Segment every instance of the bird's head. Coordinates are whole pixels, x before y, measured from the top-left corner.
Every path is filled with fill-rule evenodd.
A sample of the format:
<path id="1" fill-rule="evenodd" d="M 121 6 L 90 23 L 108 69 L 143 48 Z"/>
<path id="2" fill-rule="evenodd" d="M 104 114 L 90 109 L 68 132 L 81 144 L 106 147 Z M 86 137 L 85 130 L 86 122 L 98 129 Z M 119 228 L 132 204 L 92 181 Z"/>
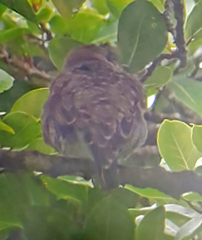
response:
<path id="1" fill-rule="evenodd" d="M 104 45 L 100 46 L 94 45 L 87 45 L 74 49 L 68 54 L 67 59 L 65 66 L 65 70 L 72 71 L 79 69 L 82 70 L 89 70 L 87 69 L 92 67 L 91 66 L 97 63 L 110 64 L 112 63 L 115 58 L 112 52 L 110 52 L 108 47 Z"/>

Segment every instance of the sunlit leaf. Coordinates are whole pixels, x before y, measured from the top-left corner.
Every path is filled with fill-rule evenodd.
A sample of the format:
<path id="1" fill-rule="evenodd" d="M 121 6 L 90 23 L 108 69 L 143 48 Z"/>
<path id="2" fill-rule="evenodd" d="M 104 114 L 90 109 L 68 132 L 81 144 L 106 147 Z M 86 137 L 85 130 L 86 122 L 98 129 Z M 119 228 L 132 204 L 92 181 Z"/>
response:
<path id="1" fill-rule="evenodd" d="M 54 179 L 44 175 L 43 176 L 42 174 L 41 179 L 44 183 L 49 191 L 56 195 L 58 199 L 70 199 L 75 201 L 78 202 L 86 200 L 88 191 L 88 187 L 81 184 L 76 184 L 65 181 L 61 179 Z"/>
<path id="2" fill-rule="evenodd" d="M 131 185 L 126 185 L 125 188 L 130 190 L 141 196 L 148 198 L 161 199 L 172 199 L 171 197 L 160 191 L 156 189 L 148 188 L 138 188 L 134 187 Z"/>
<path id="3" fill-rule="evenodd" d="M 109 13 L 109 10 L 106 3 L 106 0 L 101 1 L 99 0 L 92 0 L 93 6 L 99 13 L 104 15 Z"/>
<path id="4" fill-rule="evenodd" d="M 167 41 L 166 28 L 164 20 L 162 16 L 158 11 L 153 5 L 152 3 L 145 1 L 134 1 L 125 8 L 122 13 L 119 21 L 118 32 L 118 47 L 120 54 L 121 62 L 127 66 L 128 66 L 130 71 L 134 73 L 142 69 L 145 65 L 149 63 L 161 53 L 165 46 Z"/>
<path id="5" fill-rule="evenodd" d="M 15 133 L 13 129 L 9 126 L 3 122 L 0 121 L 0 130 L 3 130 L 13 134 Z"/>
<path id="6" fill-rule="evenodd" d="M 5 116 L 3 120 L 4 123 L 8 125 L 14 130 L 15 134 L 0 130 L 0 146 L 5 147 L 17 148 L 22 148 L 24 147 L 36 138 L 37 138 L 42 135 L 41 134 L 41 125 L 32 117 L 31 116 L 21 112 L 14 112 Z"/>
<path id="7" fill-rule="evenodd" d="M 193 192 L 189 192 L 191 193 L 186 193 L 182 195 L 182 198 L 186 200 L 191 202 L 194 201 L 202 202 L 202 195 L 198 194 L 200 193 Z"/>
<path id="8" fill-rule="evenodd" d="M 114 0 L 106 0 L 106 3 L 108 7 L 114 16 L 118 18 L 120 15 L 122 11 L 127 5 L 133 1 L 134 0 L 118 0 L 120 1 Z"/>
<path id="9" fill-rule="evenodd" d="M 70 19 L 67 21 L 69 28 L 69 33 L 71 36 L 71 38 L 83 43 L 88 44 L 92 42 L 98 33 L 100 29 L 104 26 L 106 22 L 105 18 L 101 15 L 100 15 L 93 9 L 85 9 L 81 11 L 75 16 L 76 17 Z"/>
<path id="10" fill-rule="evenodd" d="M 20 14 L 29 20 L 35 23 L 37 23 L 35 15 L 33 10 L 31 6 L 27 0 L 0 0 L 0 3 L 4 4 L 4 5 Z"/>
<path id="11" fill-rule="evenodd" d="M 43 106 L 44 104 L 48 98 L 49 94 L 49 89 L 47 88 L 40 88 L 28 92 L 22 96 L 22 97 L 17 100 L 11 109 L 10 112 L 23 112 L 35 117 L 36 118 L 40 118 L 42 114 Z"/>
<path id="12" fill-rule="evenodd" d="M 85 0 L 67 0 L 69 1 L 63 0 L 52 0 L 53 3 L 60 13 L 62 15 L 65 17 L 71 16 L 78 12 L 79 9 L 82 5 Z"/>
<path id="13" fill-rule="evenodd" d="M 6 72 L 1 69 L 0 70 L 0 93 L 1 93 L 9 89 L 13 86 L 13 82 L 14 80 L 12 76 L 11 76 Z"/>
<path id="14" fill-rule="evenodd" d="M 52 9 L 48 7 L 44 7 L 46 8 L 42 8 L 37 14 L 36 17 L 38 22 L 41 23 L 47 23 L 51 17 L 53 12 L 53 9 Z"/>
<path id="15" fill-rule="evenodd" d="M 191 127 L 184 123 L 179 121 L 174 121 L 164 120 L 164 121 L 161 125 L 158 132 L 157 141 L 159 149 L 161 155 L 165 160 L 168 165 L 172 171 L 174 171 L 189 170 L 194 168 L 196 162 L 201 155 L 201 154 L 192 143 L 191 134 Z"/>

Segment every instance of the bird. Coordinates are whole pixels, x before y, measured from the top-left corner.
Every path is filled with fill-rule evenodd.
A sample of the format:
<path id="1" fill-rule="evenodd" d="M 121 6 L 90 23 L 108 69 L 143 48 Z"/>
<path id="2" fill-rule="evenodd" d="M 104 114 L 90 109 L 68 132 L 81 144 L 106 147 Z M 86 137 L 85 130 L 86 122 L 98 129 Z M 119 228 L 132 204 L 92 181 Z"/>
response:
<path id="1" fill-rule="evenodd" d="M 114 165 L 124 165 L 126 160 L 133 152 L 144 144 L 147 134 L 147 129 L 145 120 L 143 115 L 144 105 L 144 92 L 141 84 L 136 77 L 126 72 L 116 60 L 113 53 L 105 46 L 95 45 L 91 44 L 82 46 L 74 49 L 69 52 L 63 71 L 53 80 L 50 86 L 50 95 L 44 106 L 42 117 L 42 124 L 44 141 L 58 152 L 67 157 L 76 158 L 94 161 L 96 169 L 101 178 L 105 178 L 105 173 Z"/>

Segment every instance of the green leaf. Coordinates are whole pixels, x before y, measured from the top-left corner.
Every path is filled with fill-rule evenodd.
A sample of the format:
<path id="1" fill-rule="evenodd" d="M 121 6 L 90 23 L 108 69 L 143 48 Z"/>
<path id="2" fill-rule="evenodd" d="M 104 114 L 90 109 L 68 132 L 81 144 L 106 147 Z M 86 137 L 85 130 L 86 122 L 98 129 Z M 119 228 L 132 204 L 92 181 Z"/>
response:
<path id="1" fill-rule="evenodd" d="M 74 184 L 63 180 L 58 179 L 54 179 L 44 175 L 43 174 L 40 178 L 44 183 L 45 184 L 47 189 L 55 195 L 56 195 L 58 199 L 71 199 L 77 202 L 83 201 L 86 200 L 88 191 L 88 187 L 81 184 Z"/>
<path id="2" fill-rule="evenodd" d="M 77 225 L 78 221 L 73 214 L 79 211 L 76 209 L 71 204 L 71 208 L 66 206 L 58 207 L 54 207 L 32 206 L 25 206 L 24 209 L 22 221 L 24 234 L 26 237 L 26 239 L 33 240 L 64 240 L 68 240 L 73 239 L 72 235 L 79 232 Z"/>
<path id="3" fill-rule="evenodd" d="M 166 28 L 165 23 L 163 17 L 153 5 L 152 3 L 145 1 L 134 1 L 127 6 L 123 11 L 119 20 L 118 33 L 118 47 L 120 54 L 121 62 L 129 67 L 129 70 L 134 73 L 140 70 L 148 64 L 162 52 L 166 44 L 167 40 Z"/>
<path id="4" fill-rule="evenodd" d="M 36 138 L 37 138 L 42 135 L 41 134 L 41 125 L 32 117 L 24 113 L 20 112 L 14 112 L 5 116 L 3 120 L 4 123 L 8 125 L 14 130 L 15 134 L 1 130 L 0 131 L 0 146 L 7 147 L 9 147 L 17 149 L 25 147 L 27 145 Z"/>
<path id="5" fill-rule="evenodd" d="M 1 93 L 9 89 L 13 86 L 13 82 L 14 80 L 12 76 L 11 76 L 6 72 L 1 69 L 0 70 L 0 93 Z"/>
<path id="6" fill-rule="evenodd" d="M 202 195 L 198 194 L 200 193 L 193 192 L 189 192 L 191 193 L 186 193 L 182 195 L 182 198 L 186 200 L 191 202 L 194 201 L 202 202 Z"/>
<path id="7" fill-rule="evenodd" d="M 173 198 L 160 191 L 156 189 L 148 188 L 140 188 L 134 187 L 131 185 L 126 185 L 125 188 L 133 192 L 134 192 L 139 195 L 147 198 L 160 199 L 171 199 Z"/>
<path id="8" fill-rule="evenodd" d="M 52 0 L 53 3 L 57 9 L 60 13 L 62 15 L 65 17 L 70 17 L 78 12 L 78 11 L 82 5 L 85 1 L 86 0 L 67 0 L 69 1 L 63 0 Z"/>
<path id="9" fill-rule="evenodd" d="M 106 22 L 105 26 L 102 27 L 98 33 L 96 37 L 93 41 L 94 44 L 99 44 L 105 42 L 103 43 L 108 42 L 113 43 L 117 42 L 117 28 L 118 22 L 116 21 L 114 22 Z"/>
<path id="10" fill-rule="evenodd" d="M 28 29 L 24 28 L 10 28 L 12 29 L 7 29 L 3 31 L 0 32 L 0 42 L 1 44 L 4 43 L 14 40 L 18 39 L 18 37 L 21 41 L 22 38 L 21 37 L 26 34 L 30 34 L 32 32 Z"/>
<path id="11" fill-rule="evenodd" d="M 173 204 L 165 204 L 164 206 L 167 214 L 168 212 L 172 213 L 176 213 L 179 214 L 183 216 L 186 216 L 188 218 L 192 218 L 198 216 L 198 213 L 192 209 L 191 209 L 187 207 L 181 206 L 183 205 Z M 188 200 L 190 198 L 187 198 L 183 197 L 183 198 Z"/>
<path id="12" fill-rule="evenodd" d="M 193 218 L 182 226 L 177 233 L 175 237 L 175 240 L 187 239 L 191 239 L 193 237 L 199 232 L 202 230 L 202 216 L 200 215 L 196 216 L 198 217 Z"/>
<path id="13" fill-rule="evenodd" d="M 81 46 L 82 44 L 76 41 L 71 39 L 68 37 L 56 37 L 50 41 L 48 49 L 50 57 L 55 66 L 60 70 L 63 70 L 65 60 L 69 51 L 74 48 L 77 47 Z"/>
<path id="14" fill-rule="evenodd" d="M 160 206 L 146 214 L 140 223 L 136 230 L 136 240 L 141 240 L 145 239 L 150 240 L 163 240 L 164 232 L 165 210 L 163 206 Z"/>
<path id="15" fill-rule="evenodd" d="M 106 3 L 108 7 L 111 12 L 115 17 L 119 18 L 122 11 L 127 5 L 133 1 L 134 0 L 119 0 L 121 1 L 113 0 L 106 0 Z"/>
<path id="16" fill-rule="evenodd" d="M 70 19 L 67 21 L 69 30 L 69 34 L 71 35 L 71 38 L 83 43 L 88 44 L 93 42 L 101 28 L 106 24 L 106 20 L 103 16 L 98 14 L 94 9 L 85 9 L 81 11 L 80 11 L 75 17 Z"/>
<path id="17" fill-rule="evenodd" d="M 49 22 L 52 33 L 54 33 L 58 35 L 63 35 L 68 33 L 69 31 L 69 27 L 67 23 L 67 20 L 63 17 L 60 15 L 54 15 L 50 20 Z"/>
<path id="18" fill-rule="evenodd" d="M 109 196 L 100 201 L 90 213 L 87 217 L 85 225 L 84 234 L 84 239 L 103 240 L 115 239 L 118 240 L 134 240 L 134 230 L 135 226 L 132 218 L 128 212 L 127 208 L 117 202 L 112 196 Z"/>
<path id="19" fill-rule="evenodd" d="M 91 180 L 85 180 L 84 178 L 77 176 L 68 175 L 66 176 L 59 176 L 58 179 L 66 181 L 72 183 L 81 185 L 86 186 L 93 188 L 94 188 L 94 186 Z"/>
<path id="20" fill-rule="evenodd" d="M 44 104 L 47 100 L 49 95 L 49 89 L 47 88 L 40 88 L 28 92 L 22 96 L 22 97 L 17 100 L 11 109 L 10 112 L 22 112 L 30 115 L 36 118 L 40 118 L 42 114 Z"/>
<path id="21" fill-rule="evenodd" d="M 33 10 L 31 6 L 27 0 L 0 0 L 0 3 L 4 4 L 4 5 L 20 14 L 29 20 L 37 24 L 36 18 Z"/>
<path id="22" fill-rule="evenodd" d="M 183 103 L 191 109 L 197 113 L 201 116 L 202 116 L 202 103 L 201 98 L 202 86 L 202 82 L 196 81 L 192 79 L 182 75 L 177 75 L 179 76 L 173 77 L 173 80 L 169 82 L 167 86 L 172 90 L 177 98 Z"/>
<path id="23" fill-rule="evenodd" d="M 104 15 L 109 13 L 109 10 L 106 3 L 106 0 L 101 0 L 103 1 L 97 0 L 92 0 L 93 6 L 96 10 L 97 8 L 97 10 L 100 14 Z"/>
<path id="24" fill-rule="evenodd" d="M 0 230 L 7 228 L 16 227 L 21 227 L 21 216 L 23 212 L 24 207 L 29 204 L 33 205 L 36 204 L 45 205 L 49 204 L 49 197 L 50 193 L 45 190 L 43 186 L 38 183 L 40 182 L 35 180 L 37 179 L 32 177 L 34 176 L 27 174 L 26 175 L 20 174 L 16 174 L 6 173 L 0 175 L 0 187 L 1 191 L 0 198 Z"/>
<path id="25" fill-rule="evenodd" d="M 45 143 L 42 137 L 40 138 L 34 139 L 29 145 L 26 149 L 27 150 L 35 150 L 40 152 L 44 154 L 48 154 L 50 155 L 56 153 L 54 149 Z"/>
<path id="26" fill-rule="evenodd" d="M 3 130 L 13 134 L 15 134 L 14 130 L 9 126 L 3 122 L 0 121 L 0 130 Z"/>
<path id="27" fill-rule="evenodd" d="M 196 37 L 193 35 L 195 35 L 201 31 L 202 29 L 202 17 L 201 13 L 202 9 L 202 1 L 200 0 L 194 7 L 188 17 L 187 20 L 185 28 L 185 33 L 186 39 L 188 39 L 192 37 Z"/>
<path id="28" fill-rule="evenodd" d="M 5 11 L 6 11 L 7 7 L 4 5 L 0 3 L 0 18 Z"/>
<path id="29" fill-rule="evenodd" d="M 173 171 L 192 170 L 194 167 L 196 162 L 201 155 L 201 154 L 192 143 L 191 134 L 191 127 L 184 123 L 179 121 L 175 121 L 164 120 L 159 129 L 157 137 L 157 142 L 161 156 L 163 157 L 170 168 Z"/>
<path id="30" fill-rule="evenodd" d="M 46 8 L 42 8 L 37 14 L 36 17 L 38 22 L 41 23 L 47 23 L 51 17 L 52 13 L 53 13 L 53 9 L 52 9 L 49 7 L 44 7 Z"/>
<path id="31" fill-rule="evenodd" d="M 202 125 L 193 125 L 192 130 L 192 139 L 193 143 L 197 149 L 201 152 L 202 152 Z"/>
<path id="32" fill-rule="evenodd" d="M 168 67 L 163 66 L 160 66 L 156 67 L 151 76 L 147 78 L 147 79 L 144 83 L 144 85 L 143 85 L 145 89 L 149 89 L 158 88 L 163 86 L 167 84 L 171 78 L 172 76 L 172 70 Z"/>

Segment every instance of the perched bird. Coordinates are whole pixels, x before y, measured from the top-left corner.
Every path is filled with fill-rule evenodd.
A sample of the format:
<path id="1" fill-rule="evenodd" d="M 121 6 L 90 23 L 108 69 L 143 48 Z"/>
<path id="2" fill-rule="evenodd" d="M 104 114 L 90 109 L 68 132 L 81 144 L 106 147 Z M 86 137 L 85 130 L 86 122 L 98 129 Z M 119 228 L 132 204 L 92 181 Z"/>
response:
<path id="1" fill-rule="evenodd" d="M 106 47 L 91 45 L 86 45 L 73 50 L 68 55 L 64 71 L 57 77 L 53 81 L 50 87 L 50 96 L 48 100 L 45 104 L 42 118 L 44 141 L 65 156 L 83 159 L 89 159 L 93 160 L 100 175 L 115 162 L 119 164 L 124 164 L 124 160 L 139 147 L 144 143 L 147 133 L 146 125 L 142 111 L 144 107 L 143 92 L 141 84 L 136 78 L 124 71 L 118 63 L 114 60 L 113 55 Z"/>

